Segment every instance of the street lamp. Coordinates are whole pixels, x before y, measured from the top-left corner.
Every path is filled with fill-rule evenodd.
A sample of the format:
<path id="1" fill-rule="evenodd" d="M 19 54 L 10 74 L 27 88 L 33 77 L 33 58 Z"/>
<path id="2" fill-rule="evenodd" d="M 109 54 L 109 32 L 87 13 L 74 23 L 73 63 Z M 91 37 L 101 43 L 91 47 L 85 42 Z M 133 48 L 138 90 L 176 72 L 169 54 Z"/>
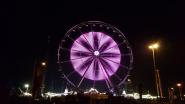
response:
<path id="1" fill-rule="evenodd" d="M 177 83 L 177 86 L 179 90 L 179 94 L 181 101 L 182 99 L 182 94 L 181 90 L 182 84 L 181 83 Z"/>
<path id="2" fill-rule="evenodd" d="M 155 74 L 156 86 L 157 90 L 157 94 L 159 97 L 163 97 L 162 89 L 161 84 L 160 76 L 159 73 L 159 69 L 156 68 L 156 64 L 155 55 L 155 49 L 156 51 L 159 47 L 159 44 L 157 43 L 155 43 L 148 46 L 148 48 L 152 50 L 153 58 L 153 63 Z"/>
<path id="3" fill-rule="evenodd" d="M 46 69 L 45 69 L 47 64 L 45 63 L 47 62 L 42 62 L 41 64 L 43 68 L 42 67 L 43 71 L 43 76 L 41 88 L 41 96 L 44 92 L 45 84 L 45 73 Z"/>
<path id="4" fill-rule="evenodd" d="M 24 84 L 24 86 L 26 89 L 26 93 L 28 93 L 29 84 Z"/>
<path id="5" fill-rule="evenodd" d="M 42 62 L 41 64 L 42 66 L 46 66 L 46 62 Z"/>

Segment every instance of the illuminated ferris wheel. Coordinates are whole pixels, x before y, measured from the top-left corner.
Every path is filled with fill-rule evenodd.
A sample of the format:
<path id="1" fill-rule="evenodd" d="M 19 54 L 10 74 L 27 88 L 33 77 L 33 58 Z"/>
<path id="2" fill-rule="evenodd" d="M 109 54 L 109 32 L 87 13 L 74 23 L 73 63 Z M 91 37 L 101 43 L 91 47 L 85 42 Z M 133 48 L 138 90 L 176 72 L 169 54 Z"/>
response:
<path id="1" fill-rule="evenodd" d="M 122 32 L 116 28 L 106 23 L 99 21 L 87 21 L 89 22 L 84 22 L 74 26 L 66 33 L 59 46 L 58 51 L 58 56 L 59 70 L 62 74 L 62 75 L 72 87 L 85 91 L 87 89 L 94 88 L 100 91 L 109 91 L 122 85 L 123 85 L 128 75 L 130 70 L 132 69 L 133 57 L 131 48 L 126 38 Z"/>

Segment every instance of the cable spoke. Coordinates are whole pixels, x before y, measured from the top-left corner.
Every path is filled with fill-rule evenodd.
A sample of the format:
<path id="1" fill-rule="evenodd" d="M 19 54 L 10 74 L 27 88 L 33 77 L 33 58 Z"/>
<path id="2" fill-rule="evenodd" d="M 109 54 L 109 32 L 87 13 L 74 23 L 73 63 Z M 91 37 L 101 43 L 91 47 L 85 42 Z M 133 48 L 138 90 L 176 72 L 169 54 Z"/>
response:
<path id="1" fill-rule="evenodd" d="M 79 30 L 80 32 L 83 36 L 84 38 L 91 48 L 92 51 L 91 52 L 95 51 L 94 50 L 92 46 L 91 47 L 90 43 L 83 33 L 80 31 L 82 30 Z"/>
<path id="2" fill-rule="evenodd" d="M 69 73 L 66 77 L 68 78 L 70 76 L 75 72 L 76 72 L 74 69 L 73 71 Z"/>
<path id="3" fill-rule="evenodd" d="M 102 45 L 99 49 L 100 52 L 102 52 L 106 50 L 108 50 L 106 49 L 110 46 L 111 42 L 112 41 L 108 41 L 103 44 Z"/>
<path id="4" fill-rule="evenodd" d="M 98 70 L 99 72 L 98 60 L 95 58 L 93 62 L 95 63 L 93 65 L 94 69 L 93 71 L 94 73 L 95 78 L 99 73 Z"/>
<path id="5" fill-rule="evenodd" d="M 123 84 L 126 80 L 129 75 L 128 73 L 125 78 L 124 76 L 124 79 L 117 85 L 119 86 Z"/>
<path id="6" fill-rule="evenodd" d="M 129 57 L 133 54 L 129 53 L 125 54 L 111 53 L 102 53 L 101 52 L 100 57 L 104 58 L 105 57 L 109 58 L 110 57 L 114 58 L 115 57 L 121 56 L 125 57 Z"/>
<path id="7" fill-rule="evenodd" d="M 87 66 L 92 64 L 92 61 L 95 59 L 92 57 L 88 58 L 86 61 L 82 62 L 82 64 L 76 69 L 82 70 L 87 67 Z"/>
<path id="8" fill-rule="evenodd" d="M 103 51 L 106 51 L 113 48 L 117 46 L 118 47 L 120 45 L 126 43 L 124 41 L 120 43 L 108 48 Z"/>
<path id="9" fill-rule="evenodd" d="M 100 42 L 102 39 L 102 32 L 99 40 L 98 43 L 100 46 Z M 98 45 L 98 51 L 100 47 Z"/>
<path id="10" fill-rule="evenodd" d="M 110 86 L 108 81 L 109 80 L 105 79 L 106 84 L 109 90 L 110 90 Z"/>
<path id="11" fill-rule="evenodd" d="M 101 52 L 100 57 L 118 57 L 122 54 L 114 53 L 102 53 Z"/>
<path id="12" fill-rule="evenodd" d="M 111 80 L 110 82 L 110 77 L 107 71 L 104 67 L 104 66 L 101 61 L 99 61 L 101 66 L 102 66 L 103 70 L 104 73 L 105 71 L 105 73 L 107 77 L 106 76 L 108 83 L 109 81 L 109 84 L 112 88 L 113 86 Z"/>
<path id="13" fill-rule="evenodd" d="M 80 52 L 74 51 L 76 52 L 72 52 L 71 55 L 83 57 L 88 57 L 93 55 L 85 52 Z"/>
<path id="14" fill-rule="evenodd" d="M 72 86 L 76 87 L 74 83 L 69 80 L 65 74 L 64 77 Z"/>
<path id="15" fill-rule="evenodd" d="M 99 44 L 98 37 L 97 33 L 96 35 L 93 35 L 93 37 L 94 41 L 93 42 L 95 51 L 96 50 L 98 50 Z M 91 33 L 93 34 L 93 32 Z"/>
<path id="16" fill-rule="evenodd" d="M 109 65 L 106 61 L 105 62 L 102 58 L 102 61 L 101 61 L 104 67 L 106 66 L 105 70 L 106 69 L 108 69 L 112 67 L 110 66 Z M 122 80 L 121 79 L 114 71 L 110 69 L 109 71 L 112 71 L 110 72 L 115 74 L 113 74 L 118 80 Z"/>
<path id="17" fill-rule="evenodd" d="M 66 36 L 73 41 L 74 44 L 75 42 L 82 46 L 83 48 L 84 46 L 84 45 L 77 41 L 76 41 L 69 36 Z M 89 45 L 91 48 L 88 48 L 84 47 L 91 52 L 93 52 L 93 48 L 90 46 L 92 45 Z"/>
<path id="18" fill-rule="evenodd" d="M 102 68 L 104 67 L 100 64 L 102 63 L 99 64 L 103 67 L 101 68 L 100 66 L 100 70 L 101 69 L 103 74 L 104 74 L 106 84 L 109 90 L 110 90 L 110 85 L 108 81 L 108 75 L 107 77 Z"/>
<path id="19" fill-rule="evenodd" d="M 102 58 L 104 61 L 105 59 L 117 64 L 126 69 L 128 70 L 130 69 L 126 66 L 117 62 L 116 62 L 104 57 L 104 59 Z"/>
<path id="20" fill-rule="evenodd" d="M 81 59 L 84 58 L 88 58 L 86 57 L 78 57 L 80 58 L 70 59 L 65 61 L 61 61 L 61 63 L 64 63 L 69 62 L 73 60 Z M 89 56 L 89 58 L 90 58 L 90 57 Z"/>
<path id="21" fill-rule="evenodd" d="M 89 68 L 92 63 L 91 64 L 90 63 L 88 67 L 87 65 L 87 68 L 84 73 L 77 87 L 81 87 L 80 86 L 85 77 L 85 75 Z"/>
<path id="22" fill-rule="evenodd" d="M 60 49 L 66 50 L 70 52 L 70 51 L 74 51 L 84 53 L 91 55 L 93 54 L 91 52 L 87 52 L 78 50 L 72 49 L 62 48 Z"/>

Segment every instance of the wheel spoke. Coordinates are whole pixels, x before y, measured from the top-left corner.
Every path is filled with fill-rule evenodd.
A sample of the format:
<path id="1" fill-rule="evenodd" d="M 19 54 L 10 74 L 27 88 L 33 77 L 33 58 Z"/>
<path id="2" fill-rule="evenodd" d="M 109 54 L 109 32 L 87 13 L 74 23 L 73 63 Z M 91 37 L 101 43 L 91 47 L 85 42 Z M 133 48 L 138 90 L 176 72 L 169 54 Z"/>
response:
<path id="1" fill-rule="evenodd" d="M 92 55 L 92 52 L 87 52 L 78 50 L 72 49 L 62 48 L 60 49 L 66 50 L 70 52 L 70 51 L 74 51 L 84 53 L 91 55 Z"/>
<path id="2" fill-rule="evenodd" d="M 71 72 L 66 76 L 67 78 L 76 72 L 74 69 L 72 72 Z"/>
<path id="3" fill-rule="evenodd" d="M 110 82 L 110 77 L 107 71 L 104 67 L 104 66 L 101 61 L 99 61 L 101 66 L 102 66 L 103 69 L 102 70 L 106 77 L 107 80 L 110 86 L 113 87 L 113 85 L 111 81 Z M 106 73 L 104 73 L 104 72 L 105 72 Z"/>
<path id="4" fill-rule="evenodd" d="M 101 45 L 100 44 L 101 39 L 102 41 L 102 32 L 99 40 L 98 43 L 98 45 Z M 98 46 L 98 51 L 100 47 Z"/>
<path id="5" fill-rule="evenodd" d="M 82 57 L 89 57 L 93 55 L 85 52 L 80 52 L 76 51 L 74 52 L 73 52 L 70 54 L 75 56 Z"/>
<path id="6" fill-rule="evenodd" d="M 101 47 L 99 49 L 100 52 L 102 52 L 106 50 L 107 50 L 111 43 L 111 41 L 106 41 L 108 42 L 103 43 Z"/>
<path id="7" fill-rule="evenodd" d="M 94 41 L 93 42 L 94 46 L 94 50 L 98 50 L 99 45 L 98 36 L 97 35 L 93 35 L 93 37 Z M 91 33 L 93 34 L 93 32 Z"/>
<path id="8" fill-rule="evenodd" d="M 81 31 L 82 30 L 79 30 L 82 35 L 91 48 L 92 52 L 91 50 L 92 53 L 94 51 L 93 46 L 91 46 L 90 42 L 88 40 L 85 36 Z"/>
<path id="9" fill-rule="evenodd" d="M 93 52 L 93 48 L 90 46 L 92 45 L 89 45 L 91 48 L 88 48 L 84 47 L 84 45 L 77 41 L 76 41 L 69 36 L 66 36 L 73 41 L 74 44 L 76 42 L 77 43 L 91 52 Z"/>
<path id="10" fill-rule="evenodd" d="M 109 90 L 110 90 L 110 85 L 108 81 L 108 77 L 102 68 L 104 67 L 100 64 L 102 63 L 99 64 L 103 67 L 100 67 L 101 70 L 104 75 L 106 84 Z"/>
<path id="11" fill-rule="evenodd" d="M 114 53 L 102 53 L 101 52 L 100 57 L 118 57 L 122 54 Z"/>
<path id="12" fill-rule="evenodd" d="M 88 65 L 83 75 L 82 76 L 82 77 L 80 81 L 81 82 L 79 82 L 77 87 L 81 87 L 80 86 L 85 77 L 85 75 L 89 68 L 92 63 Z"/>
<path id="13" fill-rule="evenodd" d="M 78 57 L 80 58 L 70 59 L 65 61 L 61 61 L 61 63 L 65 63 L 70 62 L 73 60 L 81 59 L 84 58 L 88 58 L 86 57 Z"/>
<path id="14" fill-rule="evenodd" d="M 110 86 L 108 81 L 109 80 L 105 79 L 106 84 L 109 90 L 110 90 Z"/>
<path id="15" fill-rule="evenodd" d="M 115 76 L 118 80 L 122 80 L 121 79 L 111 68 L 109 71 L 114 74 L 112 75 Z M 110 68 L 112 67 L 108 67 L 106 63 L 102 60 L 103 61 L 101 61 L 103 66 L 105 67 L 106 65 L 106 68 L 104 68 L 105 70 L 109 68 Z"/>
<path id="16" fill-rule="evenodd" d="M 79 66 L 77 69 L 79 70 L 83 70 L 84 69 L 88 66 L 92 64 L 92 62 L 94 59 L 95 58 L 91 57 L 89 58 L 80 65 Z"/>
<path id="17" fill-rule="evenodd" d="M 124 79 L 117 85 L 119 86 L 123 84 L 126 80 L 129 75 L 128 73 L 125 78 L 124 76 Z"/>
<path id="18" fill-rule="evenodd" d="M 66 75 L 64 75 L 64 77 L 72 86 L 76 87 L 76 85 L 68 79 Z"/>
<path id="19" fill-rule="evenodd" d="M 102 64 L 104 67 L 106 66 L 106 68 L 103 69 L 108 69 L 112 67 L 107 63 L 106 64 L 106 60 L 105 62 L 102 58 L 101 60 Z M 115 73 L 112 75 L 117 76 L 115 77 L 119 80 L 121 80 L 121 79 L 114 71 L 110 69 L 109 71 L 111 71 L 111 73 Z"/>
<path id="20" fill-rule="evenodd" d="M 100 57 L 105 58 L 103 57 L 107 58 L 105 57 L 110 58 L 108 57 L 112 58 L 115 58 L 121 56 L 125 57 L 129 57 L 133 54 L 129 53 L 124 54 L 112 53 L 102 53 L 101 52 Z"/>
<path id="21" fill-rule="evenodd" d="M 103 60 L 108 60 L 119 65 L 124 68 L 128 70 L 130 69 L 126 66 L 120 63 L 116 62 L 104 57 Z"/>
<path id="22" fill-rule="evenodd" d="M 118 47 L 120 45 L 126 43 L 124 41 L 120 43 L 108 48 L 103 51 L 106 51 L 113 48 L 117 46 Z"/>

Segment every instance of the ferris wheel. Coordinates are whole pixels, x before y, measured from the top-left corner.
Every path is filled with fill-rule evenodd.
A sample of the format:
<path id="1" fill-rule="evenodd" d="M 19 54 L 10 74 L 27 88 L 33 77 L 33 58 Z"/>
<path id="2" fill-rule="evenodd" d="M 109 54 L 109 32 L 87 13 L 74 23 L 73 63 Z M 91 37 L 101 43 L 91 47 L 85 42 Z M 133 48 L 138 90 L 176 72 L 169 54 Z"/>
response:
<path id="1" fill-rule="evenodd" d="M 126 38 L 122 32 L 116 28 L 106 23 L 99 21 L 87 21 L 89 22 L 84 22 L 74 26 L 66 33 L 64 37 L 61 41 L 59 45 L 58 52 L 58 58 L 59 70 L 62 74 L 62 75 L 72 87 L 85 91 L 87 89 L 94 88 L 100 91 L 109 91 L 124 84 L 125 81 L 131 69 L 132 71 L 133 56 L 131 48 Z"/>

